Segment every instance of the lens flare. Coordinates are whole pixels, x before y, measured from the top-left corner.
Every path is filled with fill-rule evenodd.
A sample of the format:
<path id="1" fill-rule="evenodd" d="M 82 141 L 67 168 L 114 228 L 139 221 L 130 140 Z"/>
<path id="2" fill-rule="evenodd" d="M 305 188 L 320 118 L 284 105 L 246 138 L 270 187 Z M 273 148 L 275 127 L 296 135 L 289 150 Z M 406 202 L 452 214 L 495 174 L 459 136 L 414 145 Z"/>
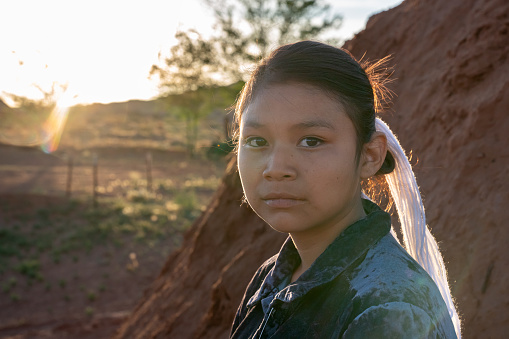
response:
<path id="1" fill-rule="evenodd" d="M 44 123 L 42 128 L 43 140 L 41 145 L 41 149 L 46 153 L 51 153 L 57 150 L 61 139 L 62 132 L 63 132 L 69 111 L 69 107 L 65 106 L 61 106 L 57 104 L 51 113 L 48 118 Z"/>

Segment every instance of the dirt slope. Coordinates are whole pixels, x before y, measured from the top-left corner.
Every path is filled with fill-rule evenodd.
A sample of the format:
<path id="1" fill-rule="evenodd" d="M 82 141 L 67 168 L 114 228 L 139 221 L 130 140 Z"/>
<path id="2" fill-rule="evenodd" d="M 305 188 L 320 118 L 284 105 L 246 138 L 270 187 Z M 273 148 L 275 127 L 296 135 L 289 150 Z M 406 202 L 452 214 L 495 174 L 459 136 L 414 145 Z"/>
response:
<path id="1" fill-rule="evenodd" d="M 509 201 L 509 151 L 507 147 L 509 143 L 509 2 L 502 0 L 477 1 L 473 0 L 457 0 L 451 1 L 429 0 L 425 1 L 407 1 L 395 9 L 372 17 L 365 30 L 344 46 L 358 56 L 366 52 L 369 58 L 379 58 L 392 53 L 394 60 L 396 81 L 392 87 L 398 96 L 394 101 L 393 112 L 385 118 L 399 136 L 401 143 L 418 157 L 416 172 L 424 196 L 429 224 L 441 245 L 448 267 L 453 294 L 456 298 L 463 318 L 465 338 L 502 338 L 509 331 L 509 258 L 506 247 L 509 233 L 504 221 L 509 218 L 509 210 L 505 207 Z"/>
<path id="2" fill-rule="evenodd" d="M 507 179 L 509 172 L 509 118 L 509 63 L 507 59 L 509 47 L 509 3 L 505 0 L 426 0 L 413 0 L 371 18 L 365 30 L 344 45 L 356 56 L 377 59 L 392 53 L 396 81 L 390 86 L 397 94 L 391 112 L 385 116 L 406 149 L 417 155 L 416 173 L 425 198 L 429 225 L 441 245 L 448 268 L 453 294 L 456 298 L 463 318 L 464 338 L 502 338 L 509 330 L 509 258 L 506 247 L 509 230 L 502 221 L 509 219 L 509 185 Z M 169 258 L 159 278 L 155 281 L 129 319 L 119 330 L 118 338 L 170 337 L 179 338 L 218 338 L 227 336 L 232 318 L 247 283 L 257 265 L 277 251 L 284 237 L 267 228 L 249 209 L 239 206 L 241 191 L 237 176 L 230 167 L 214 202 L 189 233 L 182 249 Z"/>
<path id="3" fill-rule="evenodd" d="M 169 257 L 159 277 L 145 293 L 144 297 L 127 322 L 122 327 L 117 338 L 216 338 L 227 337 L 232 320 L 245 288 L 256 268 L 266 259 L 277 252 L 285 237 L 269 228 L 245 205 L 241 206 L 242 191 L 239 178 L 236 174 L 236 164 L 233 160 L 227 169 L 223 182 L 207 210 L 186 235 L 182 248 Z"/>

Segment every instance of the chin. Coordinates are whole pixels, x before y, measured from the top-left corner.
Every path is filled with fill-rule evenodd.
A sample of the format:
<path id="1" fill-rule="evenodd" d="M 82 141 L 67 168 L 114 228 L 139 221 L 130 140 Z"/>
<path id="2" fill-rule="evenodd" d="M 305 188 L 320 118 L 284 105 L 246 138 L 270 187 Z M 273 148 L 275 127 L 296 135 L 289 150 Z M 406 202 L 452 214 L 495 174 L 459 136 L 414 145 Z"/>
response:
<path id="1" fill-rule="evenodd" d="M 271 213 L 259 213 L 255 211 L 258 216 L 263 220 L 273 229 L 278 232 L 283 233 L 290 233 L 302 231 L 301 227 L 302 228 L 307 228 L 302 225 L 302 220 L 294 215 L 294 211 L 277 211 L 275 214 L 272 210 Z M 267 212 L 262 210 L 259 212 Z"/>
<path id="2" fill-rule="evenodd" d="M 283 222 L 273 222 L 275 221 L 270 222 L 267 220 L 265 220 L 268 225 L 273 229 L 278 232 L 288 234 L 301 231 L 297 226 L 296 228 L 296 223 L 294 222 L 287 222 L 289 221 Z"/>

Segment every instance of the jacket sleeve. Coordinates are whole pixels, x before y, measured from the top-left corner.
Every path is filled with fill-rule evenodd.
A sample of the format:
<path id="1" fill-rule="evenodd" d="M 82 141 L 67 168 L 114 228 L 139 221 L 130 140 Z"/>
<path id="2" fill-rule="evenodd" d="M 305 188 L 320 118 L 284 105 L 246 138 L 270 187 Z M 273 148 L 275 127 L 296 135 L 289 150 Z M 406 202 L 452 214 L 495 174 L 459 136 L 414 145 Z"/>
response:
<path id="1" fill-rule="evenodd" d="M 342 337 L 343 339 L 366 338 L 456 338 L 456 333 L 445 333 L 443 329 L 437 325 L 425 311 L 418 307 L 408 303 L 402 302 L 392 302 L 370 307 L 356 317 L 348 327 Z"/>

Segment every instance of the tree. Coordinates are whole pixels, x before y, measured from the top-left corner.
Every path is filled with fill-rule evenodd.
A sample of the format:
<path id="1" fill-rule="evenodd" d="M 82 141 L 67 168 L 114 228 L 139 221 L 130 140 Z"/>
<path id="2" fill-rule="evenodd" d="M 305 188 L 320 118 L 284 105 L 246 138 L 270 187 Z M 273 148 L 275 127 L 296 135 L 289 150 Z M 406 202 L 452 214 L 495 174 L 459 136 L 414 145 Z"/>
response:
<path id="1" fill-rule="evenodd" d="M 152 65 L 151 74 L 159 76 L 161 89 L 167 93 L 183 92 L 196 89 L 203 86 L 224 85 L 246 79 L 246 70 L 259 60 L 267 55 L 270 50 L 278 45 L 299 40 L 322 38 L 325 32 L 339 28 L 342 22 L 341 14 L 331 13 L 330 5 L 321 0 L 204 0 L 215 16 L 216 23 L 213 35 L 205 39 L 197 30 L 180 31 L 176 33 L 177 44 L 170 49 L 169 56 L 162 60 L 162 65 Z"/>
<path id="2" fill-rule="evenodd" d="M 201 118 L 208 113 L 209 107 L 209 102 L 207 99 L 207 88 L 202 87 L 195 90 L 172 96 L 166 98 L 167 105 L 171 107 L 171 112 L 181 119 L 185 121 L 185 134 L 186 140 L 185 142 L 187 151 L 189 155 L 194 156 L 196 144 L 198 137 L 198 125 Z"/>
<path id="3" fill-rule="evenodd" d="M 176 33 L 177 44 L 170 49 L 169 56 L 165 57 L 161 65 L 152 65 L 151 75 L 158 76 L 162 95 L 169 95 L 167 101 L 175 113 L 186 122 L 186 142 L 188 151 L 192 154 L 197 140 L 199 120 L 211 111 L 211 93 L 217 93 L 217 87 L 238 83 L 246 78 L 246 71 L 259 60 L 267 55 L 270 49 L 278 45 L 304 39 L 320 38 L 324 32 L 340 27 L 342 16 L 330 13 L 330 5 L 321 0 L 204 0 L 214 14 L 216 22 L 212 36 L 206 38 L 196 30 L 180 31 Z M 238 92 L 229 91 L 225 98 L 223 108 L 232 104 Z M 183 93 L 180 99 L 170 94 Z"/>
<path id="4" fill-rule="evenodd" d="M 216 109 L 222 109 L 230 105 L 235 97 L 242 87 L 243 83 L 238 82 L 229 86 L 200 87 L 195 90 L 191 90 L 183 93 L 166 96 L 163 100 L 173 114 L 185 122 L 186 149 L 189 155 L 194 155 L 199 133 L 199 123 L 202 118 L 206 116 L 212 111 Z"/>
<path id="5" fill-rule="evenodd" d="M 10 93 L 4 93 L 14 104 L 18 108 L 20 113 L 28 115 L 36 115 L 44 118 L 53 110 L 56 105 L 57 97 L 59 92 L 65 92 L 67 89 L 67 85 L 57 84 L 59 83 L 54 82 L 49 90 L 45 90 L 39 86 L 34 84 L 34 86 L 39 90 L 42 95 L 42 98 L 34 99 Z"/>

